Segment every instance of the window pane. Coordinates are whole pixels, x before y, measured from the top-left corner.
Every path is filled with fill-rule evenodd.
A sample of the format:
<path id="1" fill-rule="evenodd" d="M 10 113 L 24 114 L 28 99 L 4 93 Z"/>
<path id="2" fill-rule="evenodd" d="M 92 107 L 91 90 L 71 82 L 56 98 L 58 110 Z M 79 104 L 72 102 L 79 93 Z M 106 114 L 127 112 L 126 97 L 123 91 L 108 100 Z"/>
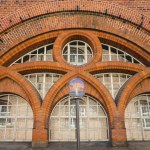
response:
<path id="1" fill-rule="evenodd" d="M 93 55 L 91 47 L 86 43 L 82 41 L 76 40 L 74 40 L 70 42 L 65 45 L 63 49 L 63 55 L 65 60 L 73 65 L 82 65 L 86 63 L 91 60 L 91 58 Z"/>
<path id="2" fill-rule="evenodd" d="M 84 96 L 83 98 L 84 99 L 79 101 L 79 105 L 80 123 L 80 137 L 81 141 L 95 141 L 108 140 L 108 136 L 107 132 L 108 128 L 107 120 L 107 116 L 102 106 L 96 101 L 92 98 L 88 96 Z M 58 103 L 54 109 L 53 109 L 51 117 L 50 115 L 49 130 L 49 140 L 52 141 L 57 141 L 55 140 L 64 141 L 75 141 L 76 139 L 76 135 L 75 137 L 76 131 L 76 104 L 75 100 L 69 99 L 71 98 L 67 96 Z M 102 136 L 99 136 L 99 133 L 102 133 Z M 94 137 L 92 136 L 90 135 L 94 135 Z"/>

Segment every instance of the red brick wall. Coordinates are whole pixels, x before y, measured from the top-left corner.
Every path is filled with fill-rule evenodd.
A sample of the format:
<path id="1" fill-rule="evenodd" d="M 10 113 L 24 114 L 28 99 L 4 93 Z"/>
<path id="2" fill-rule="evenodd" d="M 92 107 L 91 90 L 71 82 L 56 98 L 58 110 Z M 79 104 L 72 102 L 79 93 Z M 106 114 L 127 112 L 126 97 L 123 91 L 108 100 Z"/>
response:
<path id="1" fill-rule="evenodd" d="M 65 10 L 72 10 L 70 4 L 66 6 L 67 2 L 63 3 L 61 7 L 49 9 L 55 4 L 47 8 L 47 4 L 41 8 L 36 6 L 26 10 L 17 12 L 16 10 L 23 7 L 30 6 L 39 2 L 49 2 L 55 0 L 0 0 L 0 18 L 3 18 L 0 23 L 0 37 L 1 41 L 0 49 L 2 50 L 0 53 L 0 65 L 5 66 L 0 68 L 0 80 L 8 76 L 14 81 L 19 89 L 23 88 L 33 109 L 34 115 L 33 141 L 48 141 L 48 130 L 47 130 L 50 112 L 52 111 L 53 107 L 60 98 L 66 95 L 66 85 L 72 77 L 78 77 L 85 79 L 87 87 L 86 92 L 97 98 L 103 105 L 109 117 L 110 131 L 110 139 L 112 143 L 120 141 L 125 143 L 126 139 L 126 131 L 124 127 L 124 111 L 128 102 L 130 101 L 132 96 L 136 96 L 140 92 L 147 92 L 150 90 L 139 85 L 143 82 L 145 86 L 146 79 L 150 77 L 150 54 L 149 56 L 150 48 L 149 35 L 147 31 L 150 29 L 149 23 L 149 19 L 145 19 L 142 27 L 146 29 L 138 29 L 135 24 L 140 25 L 141 21 L 141 16 L 136 13 L 126 10 L 121 7 L 121 12 L 116 8 L 120 8 L 112 5 L 104 5 L 101 2 L 101 12 L 105 13 L 105 10 L 109 9 L 107 14 L 117 16 L 121 15 L 121 17 L 127 20 L 131 20 L 132 24 L 120 19 L 115 19 L 112 17 L 107 17 L 104 13 L 101 17 L 94 15 L 79 14 L 69 15 L 46 16 L 44 19 L 38 15 L 49 14 L 53 12 L 62 11 L 64 7 L 69 8 Z M 92 47 L 95 54 L 92 64 L 88 64 L 77 68 L 75 66 L 71 66 L 64 62 L 61 53 L 62 48 L 69 38 L 73 37 L 77 33 L 81 39 L 84 38 L 87 42 L 91 40 Z M 66 73 L 62 79 L 51 88 L 42 104 L 40 102 L 41 100 L 37 92 L 21 74 L 32 72 L 38 72 L 40 71 L 54 71 Z M 110 71 L 137 73 L 137 75 L 120 90 L 116 101 L 118 105 L 116 105 L 109 92 L 101 83 L 97 83 L 97 80 L 90 74 L 97 71 L 102 72 L 112 72 Z M 36 46 L 44 45 L 48 41 L 52 41 L 56 39 L 53 50 L 53 54 L 55 62 L 34 62 L 21 64 L 7 68 L 12 62 L 25 53 L 28 52 Z M 143 62 L 147 66 L 140 66 L 135 64 L 120 62 L 100 62 L 101 58 L 101 52 L 100 41 L 110 42 L 110 45 L 119 45 L 121 49 L 131 54 Z M 148 6 L 150 1 L 148 0 L 139 1 L 141 0 L 103 0 L 103 2 L 109 1 L 110 2 L 114 2 L 114 5 L 121 5 L 136 11 L 138 10 L 139 14 L 143 13 L 149 17 L 150 12 Z M 80 9 L 91 12 L 94 10 L 99 13 L 100 8 L 96 4 L 92 5 L 92 0 L 84 0 L 84 2 L 89 1 L 89 4 L 86 8 L 84 3 L 80 4 Z M 74 9 L 79 4 L 77 0 L 74 2 L 71 0 L 74 4 Z M 5 18 L 6 15 L 12 12 L 16 13 Z M 133 20 L 129 17 L 134 16 Z M 67 30 L 69 29 L 77 29 L 75 30 Z M 90 31 L 95 28 L 97 30 Z M 13 92 L 11 88 L 9 92 Z M 123 14 L 122 10 L 125 10 Z"/>
<path id="2" fill-rule="evenodd" d="M 43 2 L 58 1 L 56 0 L 0 0 L 0 16 L 1 18 L 10 13 L 15 11 L 20 8 L 22 8 L 29 5 L 36 4 L 38 2 Z M 101 0 L 105 2 L 106 1 L 112 2 L 117 5 L 122 5 L 135 10 L 139 11 L 139 13 L 149 16 L 150 14 L 150 1 L 148 0 Z"/>

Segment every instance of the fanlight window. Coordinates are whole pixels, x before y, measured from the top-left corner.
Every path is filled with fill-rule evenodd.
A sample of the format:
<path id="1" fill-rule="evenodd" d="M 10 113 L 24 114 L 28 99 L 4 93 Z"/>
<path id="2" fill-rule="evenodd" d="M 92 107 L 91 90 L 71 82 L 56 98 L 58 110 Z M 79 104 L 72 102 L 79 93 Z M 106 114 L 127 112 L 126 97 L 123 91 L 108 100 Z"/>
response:
<path id="1" fill-rule="evenodd" d="M 79 105 L 80 125 L 80 139 L 83 141 L 108 141 L 109 137 L 109 131 L 107 114 L 101 104 L 99 103 L 91 97 L 89 96 L 85 96 L 79 101 Z M 52 141 L 72 141 L 76 140 L 76 109 L 75 100 L 72 99 L 68 96 L 61 100 L 54 108 L 50 117 L 49 128 L 49 140 Z"/>
<path id="2" fill-rule="evenodd" d="M 55 82 L 61 77 L 63 76 L 61 74 L 53 73 L 32 73 L 34 74 L 30 74 L 24 75 L 35 87 L 38 91 L 42 98 L 44 98 L 48 91 Z"/>
<path id="3" fill-rule="evenodd" d="M 128 105 L 125 112 L 125 122 L 127 134 L 127 139 L 130 140 L 150 140 L 150 94 L 144 94 L 136 97 L 132 100 L 131 101 Z"/>
<path id="4" fill-rule="evenodd" d="M 114 99 L 115 99 L 116 96 L 119 90 L 122 86 L 122 85 L 132 76 L 128 74 L 116 73 L 103 73 L 99 74 L 95 74 L 94 77 L 98 79 L 100 82 L 104 84 L 111 94 Z"/>
<path id="5" fill-rule="evenodd" d="M 33 50 L 30 52 L 26 54 L 14 62 L 12 65 L 23 63 L 27 62 L 38 61 L 53 61 L 52 52 L 53 47 L 53 43 L 51 43 L 51 44 L 43 46 L 34 50 Z"/>
<path id="6" fill-rule="evenodd" d="M 82 65 L 88 63 L 93 55 L 93 53 L 91 47 L 85 42 L 78 40 L 74 40 L 68 43 L 64 46 L 62 54 L 63 54 L 65 60 L 69 63 L 73 65 L 78 65 L 76 66 Z"/>
<path id="7" fill-rule="evenodd" d="M 117 48 L 106 44 L 102 44 L 103 52 L 102 61 L 118 61 L 129 62 L 137 64 L 143 65 L 140 61 L 135 58 L 127 53 Z"/>
<path id="8" fill-rule="evenodd" d="M 33 120 L 33 115 L 32 110 L 28 103 L 22 98 L 18 96 L 14 95 L 6 94 L 8 95 L 1 95 L 0 98 L 0 141 L 31 141 L 32 139 Z"/>

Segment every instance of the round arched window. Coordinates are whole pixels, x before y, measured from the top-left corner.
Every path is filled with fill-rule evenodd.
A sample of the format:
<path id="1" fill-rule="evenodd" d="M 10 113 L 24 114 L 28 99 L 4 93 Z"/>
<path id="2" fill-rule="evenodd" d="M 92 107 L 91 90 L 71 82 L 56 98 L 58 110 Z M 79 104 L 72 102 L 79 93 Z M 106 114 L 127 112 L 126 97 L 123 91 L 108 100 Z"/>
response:
<path id="1" fill-rule="evenodd" d="M 65 60 L 69 63 L 73 65 L 77 65 L 78 66 L 83 65 L 89 62 L 91 58 L 93 55 L 92 49 L 86 42 L 79 40 L 74 40 L 70 42 L 65 45 L 63 49 L 63 55 Z"/>
<path id="2" fill-rule="evenodd" d="M 106 113 L 102 105 L 95 99 L 87 95 L 86 95 L 79 100 L 79 105 L 80 125 L 80 137 L 81 141 L 108 141 L 109 139 L 109 131 L 108 118 Z M 76 104 L 75 100 L 70 97 L 71 96 L 67 96 L 57 103 L 52 112 L 50 117 L 49 128 L 49 141 L 75 141 L 76 139 Z"/>

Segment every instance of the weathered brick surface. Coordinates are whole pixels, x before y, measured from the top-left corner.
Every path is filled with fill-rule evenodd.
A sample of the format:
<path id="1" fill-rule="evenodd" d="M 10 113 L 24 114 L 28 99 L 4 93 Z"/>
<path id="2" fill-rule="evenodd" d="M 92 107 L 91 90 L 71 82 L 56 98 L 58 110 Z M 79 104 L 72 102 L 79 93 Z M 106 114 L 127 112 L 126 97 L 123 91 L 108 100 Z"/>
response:
<path id="1" fill-rule="evenodd" d="M 30 5 L 37 4 L 40 2 L 50 2 L 55 0 L 1 0 L 0 3 L 0 16 L 1 18 L 8 14 L 12 13 L 17 10 L 20 9 L 24 8 L 25 7 Z M 131 9 L 133 9 L 139 11 L 140 14 L 143 14 L 148 16 L 150 11 L 149 4 L 150 6 L 150 4 L 149 0 L 142 0 L 138 1 L 134 0 L 110 0 L 112 1 L 108 0 L 102 0 L 104 4 L 106 2 L 112 3 L 113 1 L 114 5 L 119 5 L 127 7 Z M 81 1 L 83 0 L 79 0 Z"/>
<path id="2" fill-rule="evenodd" d="M 136 44 L 143 48 L 147 51 L 149 52 L 150 45 L 149 40 L 150 42 L 150 37 L 148 33 L 138 29 L 127 23 L 127 24 L 122 23 L 122 21 L 116 20 L 112 20 L 111 18 L 107 18 L 91 15 L 72 14 L 62 15 L 61 14 L 56 16 L 51 16 L 44 18 L 39 19 L 25 22 L 18 26 L 13 28 L 7 32 L 0 34 L 0 40 L 1 38 L 0 45 L 0 53 L 1 55 L 5 53 L 10 49 L 23 42 L 28 39 L 43 33 L 57 30 L 75 28 L 79 28 L 88 29 L 90 28 L 96 30 L 101 30 L 107 32 L 112 33 L 119 36 L 131 41 Z M 96 21 L 96 27 L 93 23 L 93 21 Z"/>
<path id="3" fill-rule="evenodd" d="M 147 68 L 143 70 L 136 74 L 131 78 L 126 83 L 120 90 L 116 98 L 118 101 L 118 110 L 122 116 L 123 118 L 124 116 L 125 109 L 127 105 L 131 99 L 130 98 L 132 97 L 130 97 L 133 93 L 135 97 L 137 93 L 138 94 L 138 90 L 135 95 L 134 92 L 135 94 L 134 90 L 138 88 L 137 87 L 140 83 L 141 85 L 143 81 L 150 77 L 150 68 Z M 140 95 L 143 91 L 147 92 L 146 87 L 147 87 L 146 85 L 145 90 L 141 89 L 143 90 L 139 93 Z M 147 85 L 149 83 L 148 81 Z M 141 88 L 140 86 L 139 90 Z"/>
<path id="4" fill-rule="evenodd" d="M 105 33 L 94 31 L 85 30 L 81 32 L 81 30 L 74 30 L 69 34 L 77 32 L 75 33 L 79 33 L 88 34 L 86 35 L 90 37 L 89 35 L 95 35 L 91 37 L 91 39 L 93 38 L 96 40 L 92 43 L 95 45 L 96 45 L 96 50 L 94 46 L 95 53 L 96 51 L 100 52 L 101 46 L 99 46 L 99 41 L 98 41 L 96 36 L 98 36 L 99 39 L 100 37 L 100 41 L 107 43 L 111 45 L 116 46 L 121 49 L 125 51 L 133 56 L 137 58 L 144 64 L 147 66 L 150 66 L 150 61 L 149 63 L 150 57 L 150 55 L 146 52 L 140 47 L 126 40 L 116 36 L 106 33 Z M 0 59 L 0 64 L 6 66 L 10 65 L 13 62 L 21 56 L 30 51 L 40 46 L 52 41 L 59 35 L 64 34 L 67 32 L 65 31 L 56 31 L 54 32 L 46 33 L 30 39 L 18 45 L 10 50 L 9 49 L 5 51 L 5 50 L 0 51 L 0 53 L 2 56 Z M 54 45 L 56 45 L 56 50 L 54 50 L 56 53 L 56 57 L 60 57 L 57 60 L 65 65 L 71 68 L 74 66 L 69 66 L 68 64 L 64 63 L 64 59 L 60 56 L 59 55 L 57 56 L 57 47 L 59 47 L 59 54 L 61 54 L 60 49 L 61 51 L 61 48 L 59 42 L 58 42 Z M 98 59 L 94 60 L 95 61 L 99 59 L 97 58 L 101 59 L 100 53 L 97 53 L 99 54 L 95 57 Z M 59 36 L 59 40 L 61 41 L 64 39 L 60 37 Z M 3 54 L 6 53 L 5 55 Z"/>
<path id="5" fill-rule="evenodd" d="M 124 119 L 124 114 L 126 106 L 133 97 L 144 92 L 150 92 L 150 88 L 146 88 L 149 84 L 150 68 L 149 70 L 150 62 L 150 40 L 149 31 L 150 27 L 149 22 L 149 12 L 148 7 L 149 1 L 133 1 L 113 0 L 113 3 L 107 0 L 99 1 L 97 0 L 93 1 L 83 0 L 69 1 L 37 0 L 28 1 L 0 0 L 0 14 L 2 18 L 0 22 L 0 65 L 6 67 L 0 67 L 0 92 L 10 92 L 21 96 L 29 102 L 33 110 L 34 118 L 33 141 L 36 142 L 48 142 L 48 124 L 50 115 L 56 103 L 63 97 L 67 95 L 67 83 L 74 77 L 80 77 L 86 82 L 86 93 L 94 97 L 102 104 L 106 111 L 109 119 L 110 139 L 113 144 L 126 143 L 126 133 Z M 94 53 L 94 57 L 88 64 L 78 67 L 67 64 L 61 54 L 64 45 L 71 39 L 76 39 L 83 40 L 89 44 L 92 48 Z M 115 103 L 111 95 L 104 85 L 98 82 L 91 74 L 104 72 L 122 72 L 134 75 L 120 90 L 116 99 L 118 101 Z M 53 72 L 62 73 L 64 76 L 56 82 L 48 92 L 42 104 L 41 102 L 41 98 L 36 90 L 30 82 L 26 80 L 23 74 L 34 73 L 36 72 Z M 38 47 L 49 43 L 50 42 L 54 42 L 53 52 L 54 62 L 30 62 L 13 66 L 9 66 L 10 64 L 23 55 Z M 139 59 L 145 66 L 124 62 L 101 62 L 102 56 L 102 51 L 101 42 L 103 42 L 119 48 Z M 142 17 L 142 13 L 148 17 Z"/>
<path id="6" fill-rule="evenodd" d="M 30 62 L 13 66 L 8 67 L 7 73 L 0 72 L 2 77 L 6 74 L 10 74 L 11 73 L 14 77 L 13 72 L 17 72 L 23 74 L 38 72 L 57 72 L 65 75 L 59 80 L 55 84 L 48 92 L 41 106 L 40 105 L 40 98 L 37 93 L 33 90 L 28 90 L 34 87 L 28 82 L 27 82 L 23 76 L 19 75 L 16 82 L 20 81 L 25 84 L 20 85 L 21 87 L 15 87 L 15 83 L 11 89 L 11 85 L 6 84 L 10 90 L 15 93 L 23 96 L 26 100 L 29 99 L 32 107 L 34 111 L 34 118 L 33 141 L 36 142 L 48 142 L 48 124 L 50 115 L 53 108 L 58 101 L 67 94 L 67 89 L 66 84 L 74 77 L 80 77 L 85 81 L 86 85 L 86 93 L 96 98 L 102 104 L 106 111 L 109 119 L 110 137 L 112 144 L 121 142 L 122 144 L 126 142 L 126 135 L 124 119 L 124 111 L 127 105 L 127 102 L 140 91 L 143 92 L 148 91 L 147 89 L 142 87 L 138 88 L 137 84 L 139 84 L 150 75 L 146 75 L 148 71 L 146 66 L 140 66 L 135 64 L 123 62 L 100 62 L 102 55 L 102 50 L 100 45 L 100 40 L 101 41 L 106 41 L 110 44 L 117 46 L 118 45 L 126 51 L 135 56 L 141 56 L 143 63 L 149 65 L 149 55 L 138 46 L 134 45 L 134 44 L 123 39 L 107 33 L 95 31 L 85 30 L 70 30 L 66 31 L 57 31 L 43 34 L 28 40 L 9 50 L 6 54 L 1 57 L 1 65 L 8 66 L 16 59 L 20 57 L 24 54 L 39 46 L 46 44 L 49 40 L 51 43 L 55 39 L 53 50 L 54 62 Z M 99 53 L 95 57 L 88 65 L 84 65 L 80 67 L 72 66 L 65 62 L 61 55 L 61 51 L 64 45 L 72 38 L 81 39 L 85 41 L 90 44 L 93 50 L 94 54 Z M 93 77 L 90 73 L 99 72 L 113 72 L 111 71 L 122 72 L 132 74 L 140 73 L 131 78 L 129 83 L 125 84 L 126 88 L 120 90 L 120 97 L 117 98 L 118 106 L 116 106 L 115 102 L 106 88 Z M 25 90 L 29 94 L 27 98 L 22 95 L 22 91 L 20 89 L 23 85 Z M 1 80 L 1 86 L 5 82 Z M 13 90 L 18 88 L 17 92 L 13 91 Z M 4 88 L 2 92 L 7 92 Z M 129 93 L 130 90 L 131 95 L 125 93 Z M 39 134 L 40 130 L 41 132 L 40 137 Z M 145 85 L 146 81 L 142 84 Z M 100 38 L 99 42 L 98 38 Z"/>

